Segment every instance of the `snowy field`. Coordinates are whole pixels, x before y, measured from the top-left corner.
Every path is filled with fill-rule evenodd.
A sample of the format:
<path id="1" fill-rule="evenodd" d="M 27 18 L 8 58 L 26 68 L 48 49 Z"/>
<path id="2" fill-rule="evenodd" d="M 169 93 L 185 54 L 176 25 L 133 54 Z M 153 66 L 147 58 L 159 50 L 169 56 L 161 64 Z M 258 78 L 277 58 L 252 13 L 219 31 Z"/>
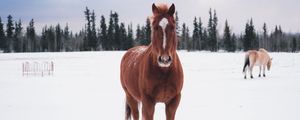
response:
<path id="1" fill-rule="evenodd" d="M 0 120 L 123 120 L 124 116 L 125 100 L 124 93 L 121 87 L 119 77 L 119 68 L 120 60 L 124 52 L 76 52 L 74 53 L 62 53 L 0 54 Z M 254 79 L 243 79 L 242 70 L 244 59 L 244 53 L 221 53 L 199 52 L 190 52 L 180 51 L 179 53 L 184 69 L 185 80 L 182 95 L 182 99 L 176 115 L 177 120 L 300 120 L 300 54 L 284 53 L 271 53 L 273 60 L 271 71 L 266 72 L 267 78 L 258 78 L 258 67 L 254 71 Z M 23 75 L 22 68 L 24 62 L 53 62 L 54 70 L 52 75 Z M 155 120 L 165 120 L 164 104 L 156 104 Z"/>

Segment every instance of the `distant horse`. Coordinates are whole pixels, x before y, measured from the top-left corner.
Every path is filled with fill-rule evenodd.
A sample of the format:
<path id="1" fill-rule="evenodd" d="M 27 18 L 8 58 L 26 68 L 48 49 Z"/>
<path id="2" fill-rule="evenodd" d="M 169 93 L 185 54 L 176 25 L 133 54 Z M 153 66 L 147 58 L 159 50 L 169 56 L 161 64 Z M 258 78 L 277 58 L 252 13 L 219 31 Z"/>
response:
<path id="1" fill-rule="evenodd" d="M 165 109 L 166 119 L 169 120 L 174 120 L 176 111 L 180 101 L 181 96 L 181 92 L 183 84 L 183 73 L 182 66 L 176 51 L 177 46 L 176 29 L 176 24 L 174 18 L 175 7 L 173 3 L 169 8 L 166 4 L 153 4 L 152 7 L 153 16 L 150 17 L 151 23 L 151 41 L 150 45 L 146 46 L 139 46 L 129 49 L 125 54 L 122 59 L 121 64 L 121 73 L 120 77 L 122 86 L 126 94 L 125 117 L 126 120 L 131 119 L 131 116 L 135 120 L 139 120 L 139 103 L 143 104 L 142 105 L 142 116 L 143 120 L 153 120 L 154 113 L 155 109 L 155 104 L 159 102 L 164 103 L 166 107 Z"/>
<path id="2" fill-rule="evenodd" d="M 258 50 L 251 50 L 247 51 L 245 57 L 245 61 L 244 65 L 243 70 L 245 76 L 244 77 L 246 80 L 246 72 L 247 72 L 246 68 L 248 67 L 249 71 L 250 71 L 250 75 L 251 79 L 253 78 L 252 71 L 253 71 L 253 67 L 255 66 L 259 66 L 260 71 L 259 72 L 259 77 L 261 77 L 261 69 L 263 69 L 263 74 L 264 78 L 266 76 L 265 73 L 265 67 L 266 69 L 266 66 L 269 71 L 271 66 L 272 60 L 268 54 L 268 52 L 264 49 L 262 48 L 257 51 Z"/>

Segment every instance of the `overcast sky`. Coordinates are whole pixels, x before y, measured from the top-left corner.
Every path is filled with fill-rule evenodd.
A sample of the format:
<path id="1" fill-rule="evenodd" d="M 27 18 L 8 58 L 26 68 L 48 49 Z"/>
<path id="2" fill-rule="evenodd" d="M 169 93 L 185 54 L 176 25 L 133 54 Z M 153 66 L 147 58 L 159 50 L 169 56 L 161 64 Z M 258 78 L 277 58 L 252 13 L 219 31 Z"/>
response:
<path id="1" fill-rule="evenodd" d="M 269 30 L 270 31 L 274 29 L 275 25 L 281 25 L 283 30 L 287 32 L 300 32 L 300 13 L 299 15 L 300 7 L 300 0 L 1 0 L 0 5 L 0 16 L 5 23 L 7 20 L 7 16 L 11 14 L 14 20 L 23 19 L 23 27 L 26 27 L 32 17 L 35 21 L 35 25 L 39 34 L 41 32 L 41 28 L 45 25 L 56 25 L 58 22 L 64 26 L 67 22 L 74 32 L 77 32 L 82 29 L 85 23 L 83 10 L 84 11 L 86 6 L 93 10 L 94 8 L 97 18 L 97 25 L 99 26 L 100 15 L 104 15 L 108 21 L 108 15 L 111 10 L 118 12 L 121 20 L 127 24 L 132 23 L 133 25 L 140 24 L 144 24 L 147 16 L 151 15 L 151 6 L 153 2 L 174 3 L 179 14 L 180 23 L 185 22 L 190 26 L 190 30 L 192 30 L 192 23 L 195 16 L 201 17 L 205 26 L 207 26 L 209 8 L 216 9 L 219 20 L 218 24 L 218 28 L 221 33 L 223 32 L 223 27 L 226 19 L 228 19 L 229 24 L 234 32 L 239 34 L 244 31 L 245 23 L 251 18 L 253 18 L 256 30 L 261 31 L 263 23 L 266 22 Z"/>

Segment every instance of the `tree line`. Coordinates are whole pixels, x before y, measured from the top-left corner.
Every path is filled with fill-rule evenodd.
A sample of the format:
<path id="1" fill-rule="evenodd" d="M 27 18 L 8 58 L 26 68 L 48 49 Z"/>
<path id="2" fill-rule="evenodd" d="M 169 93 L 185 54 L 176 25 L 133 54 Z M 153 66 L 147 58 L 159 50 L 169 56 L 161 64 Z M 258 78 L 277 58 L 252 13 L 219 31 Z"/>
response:
<path id="1" fill-rule="evenodd" d="M 68 24 L 63 26 L 59 24 L 56 25 L 44 26 L 40 35 L 36 34 L 34 23 L 36 22 L 32 18 L 27 27 L 23 29 L 22 20 L 14 21 L 12 15 L 7 16 L 6 30 L 0 16 L 0 50 L 5 53 L 16 52 L 49 52 L 72 51 L 85 51 L 116 50 L 126 50 L 134 46 L 141 45 L 148 45 L 151 41 L 151 27 L 148 17 L 142 25 L 138 24 L 135 30 L 135 35 L 132 23 L 127 25 L 123 22 L 119 22 L 119 13 L 111 11 L 108 20 L 102 14 L 99 21 L 97 21 L 95 12 L 87 7 L 84 11 L 84 15 L 86 22 L 84 28 L 77 33 L 73 33 L 69 28 Z M 269 51 L 284 52 L 296 52 L 300 50 L 300 34 L 294 34 L 283 32 L 280 25 L 277 25 L 273 30 L 269 30 L 266 23 L 263 24 L 263 29 L 255 28 L 252 18 L 246 22 L 244 31 L 238 35 L 233 32 L 227 19 L 225 22 L 225 26 L 222 35 L 217 28 L 218 22 L 217 11 L 210 8 L 207 26 L 203 24 L 201 17 L 195 17 L 193 21 L 193 27 L 192 32 L 184 21 L 182 25 L 179 25 L 178 11 L 175 14 L 177 39 L 179 40 L 178 49 L 181 50 L 196 51 L 203 50 L 216 52 L 217 51 L 222 50 L 230 52 L 241 51 L 246 51 L 252 49 L 264 48 Z"/>
<path id="2" fill-rule="evenodd" d="M 266 23 L 263 24 L 263 28 L 259 29 L 255 28 L 252 18 L 246 22 L 244 31 L 238 35 L 232 32 L 232 30 L 229 24 L 228 20 L 225 20 L 223 34 L 220 34 L 217 29 L 218 21 L 216 10 L 212 11 L 210 8 L 209 13 L 209 18 L 208 23 L 206 28 L 202 22 L 201 17 L 195 17 L 193 21 L 193 28 L 192 35 L 190 35 L 190 31 L 186 24 L 187 23 L 183 23 L 181 29 L 180 43 L 178 49 L 185 49 L 189 51 L 205 50 L 208 51 L 216 51 L 223 50 L 229 52 L 242 51 L 246 51 L 252 49 L 266 48 L 268 51 L 279 52 L 296 52 L 300 50 L 300 34 L 294 34 L 283 32 L 280 25 L 276 25 L 274 29 L 269 31 Z"/>

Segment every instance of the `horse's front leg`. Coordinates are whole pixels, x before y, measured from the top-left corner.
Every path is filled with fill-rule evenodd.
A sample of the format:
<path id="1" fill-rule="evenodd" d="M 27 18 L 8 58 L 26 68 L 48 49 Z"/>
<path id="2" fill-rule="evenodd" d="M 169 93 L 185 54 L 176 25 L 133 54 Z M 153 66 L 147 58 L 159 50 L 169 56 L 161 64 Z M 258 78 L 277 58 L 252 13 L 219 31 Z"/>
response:
<path id="1" fill-rule="evenodd" d="M 181 98 L 181 94 L 178 94 L 177 96 L 172 99 L 172 100 L 167 103 L 165 103 L 166 107 L 166 120 L 174 120 L 175 118 L 175 114 Z"/>
<path id="2" fill-rule="evenodd" d="M 151 97 L 143 97 L 142 100 L 142 116 L 143 120 L 153 120 L 154 113 L 155 107 L 155 103 Z"/>
<path id="3" fill-rule="evenodd" d="M 266 66 L 264 64 L 263 69 L 263 77 L 267 76 L 265 74 L 265 70 Z"/>

